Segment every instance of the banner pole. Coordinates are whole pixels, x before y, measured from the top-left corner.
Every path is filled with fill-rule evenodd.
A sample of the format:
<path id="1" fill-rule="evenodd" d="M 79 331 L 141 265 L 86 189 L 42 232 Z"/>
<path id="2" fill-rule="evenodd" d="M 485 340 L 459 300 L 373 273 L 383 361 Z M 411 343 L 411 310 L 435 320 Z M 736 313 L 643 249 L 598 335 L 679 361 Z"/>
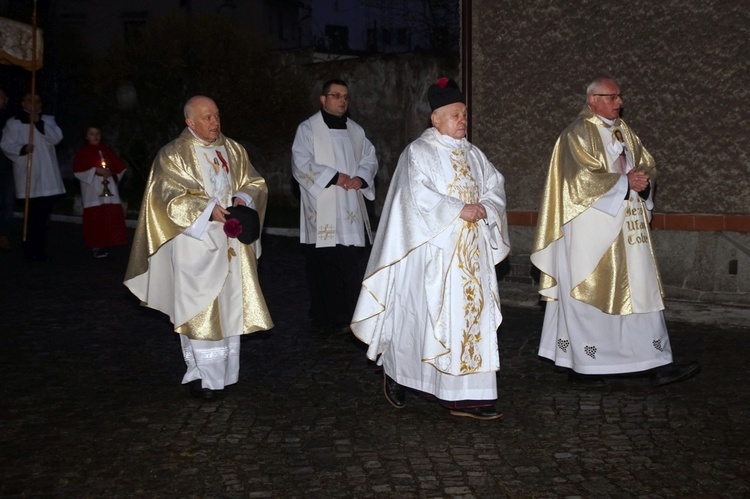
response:
<path id="1" fill-rule="evenodd" d="M 37 1 L 33 0 L 32 27 L 32 50 L 31 73 L 31 103 L 29 129 L 29 139 L 27 149 L 27 159 L 26 178 L 23 228 L 22 239 L 25 242 L 27 238 L 27 233 L 30 191 L 31 185 L 31 174 L 33 154 L 35 123 L 31 121 L 35 113 L 36 89 L 37 44 Z"/>

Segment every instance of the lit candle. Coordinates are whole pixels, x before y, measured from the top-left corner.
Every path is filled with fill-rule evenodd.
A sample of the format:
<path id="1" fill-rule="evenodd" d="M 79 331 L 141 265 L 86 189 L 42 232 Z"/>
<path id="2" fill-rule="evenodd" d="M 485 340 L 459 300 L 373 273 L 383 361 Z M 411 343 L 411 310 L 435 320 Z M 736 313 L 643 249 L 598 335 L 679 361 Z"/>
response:
<path id="1" fill-rule="evenodd" d="M 102 178 L 103 191 L 100 197 L 109 197 L 114 195 L 111 192 L 108 187 L 109 181 L 106 175 L 102 175 L 103 179 Z M 107 169 L 106 160 L 105 162 L 104 155 L 100 149 L 99 153 L 101 160 L 101 166 L 103 169 Z"/>

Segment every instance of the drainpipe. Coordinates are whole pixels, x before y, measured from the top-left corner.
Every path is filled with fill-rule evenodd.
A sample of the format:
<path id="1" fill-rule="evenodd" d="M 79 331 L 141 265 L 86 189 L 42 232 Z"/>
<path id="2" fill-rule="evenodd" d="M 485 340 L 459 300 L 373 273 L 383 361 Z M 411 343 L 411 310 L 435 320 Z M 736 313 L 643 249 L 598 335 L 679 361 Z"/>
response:
<path id="1" fill-rule="evenodd" d="M 472 0 L 461 0 L 460 12 L 461 34 L 460 62 L 461 74 L 461 87 L 466 98 L 467 112 L 467 133 L 466 138 L 470 143 L 472 139 L 472 61 L 471 55 L 472 53 Z"/>

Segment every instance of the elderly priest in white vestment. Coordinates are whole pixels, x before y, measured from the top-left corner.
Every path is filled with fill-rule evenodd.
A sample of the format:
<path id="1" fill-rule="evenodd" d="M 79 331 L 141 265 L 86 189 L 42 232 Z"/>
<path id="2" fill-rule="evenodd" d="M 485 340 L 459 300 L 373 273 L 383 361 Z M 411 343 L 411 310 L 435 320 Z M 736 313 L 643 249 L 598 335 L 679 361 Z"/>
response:
<path id="1" fill-rule="evenodd" d="M 531 261 L 541 270 L 540 293 L 546 305 L 539 355 L 552 360 L 562 370 L 567 371 L 569 381 L 592 386 L 605 386 L 604 375 L 642 372 L 656 386 L 686 379 L 698 372 L 700 365 L 696 362 L 684 365 L 673 364 L 671 346 L 663 315 L 663 294 L 649 230 L 656 172 L 654 160 L 633 131 L 620 117 L 623 100 L 618 84 L 610 78 L 601 77 L 588 84 L 585 106 L 578 116 L 561 134 L 554 149 L 541 205 Z"/>
<path id="2" fill-rule="evenodd" d="M 187 370 L 182 380 L 194 396 L 209 399 L 229 385 L 237 382 L 239 373 L 240 335 L 270 329 L 273 325 L 258 282 L 257 261 L 261 253 L 260 240 L 247 244 L 241 242 L 249 232 L 260 230 L 231 216 L 227 207 L 243 206 L 256 210 L 262 223 L 267 201 L 267 188 L 264 180 L 253 167 L 244 148 L 221 133 L 219 111 L 213 100 L 201 95 L 188 100 L 184 109 L 186 126 L 181 135 L 160 150 L 153 164 L 146 188 L 124 284 L 147 306 L 168 314 L 180 339 Z"/>
<path id="3" fill-rule="evenodd" d="M 497 408 L 497 372 L 500 366 L 497 331 L 502 319 L 495 266 L 509 254 L 504 178 L 482 152 L 465 139 L 467 122 L 465 100 L 455 81 L 442 78 L 428 89 L 432 126 L 402 152 L 390 185 L 351 327 L 357 338 L 369 345 L 367 356 L 383 365 L 385 398 L 397 409 L 405 407 L 408 388 L 435 400 L 454 415 L 489 420 L 502 417 Z"/>

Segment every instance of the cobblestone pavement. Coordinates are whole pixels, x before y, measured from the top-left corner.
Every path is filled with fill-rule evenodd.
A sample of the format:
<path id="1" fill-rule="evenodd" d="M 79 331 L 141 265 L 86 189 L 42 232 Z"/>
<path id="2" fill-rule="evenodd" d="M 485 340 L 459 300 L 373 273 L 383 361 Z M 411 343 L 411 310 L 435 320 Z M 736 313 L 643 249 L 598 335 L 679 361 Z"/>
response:
<path id="1" fill-rule="evenodd" d="M 382 397 L 382 380 L 353 336 L 317 336 L 309 331 L 302 261 L 295 239 L 264 235 L 261 281 L 276 325 L 272 331 L 243 337 L 240 380 L 217 401 L 194 400 L 180 383 L 184 367 L 177 338 L 164 316 L 140 306 L 121 283 L 129 250 L 122 247 L 105 259 L 95 260 L 83 248 L 80 225 L 54 223 L 50 246 L 53 261 L 27 265 L 18 250 L 0 255 L 3 279 L 0 405 L 0 497 L 297 498 L 375 497 L 474 498 L 631 498 L 750 497 L 749 366 L 750 328 L 670 322 L 671 341 L 679 358 L 702 360 L 703 372 L 691 381 L 655 389 L 642 379 L 616 379 L 603 389 L 575 388 L 535 355 L 543 316 L 539 307 L 507 308 L 500 334 L 503 368 L 499 375 L 504 420 L 484 422 L 454 417 L 431 402 L 409 396 L 405 410 L 394 410 Z"/>

